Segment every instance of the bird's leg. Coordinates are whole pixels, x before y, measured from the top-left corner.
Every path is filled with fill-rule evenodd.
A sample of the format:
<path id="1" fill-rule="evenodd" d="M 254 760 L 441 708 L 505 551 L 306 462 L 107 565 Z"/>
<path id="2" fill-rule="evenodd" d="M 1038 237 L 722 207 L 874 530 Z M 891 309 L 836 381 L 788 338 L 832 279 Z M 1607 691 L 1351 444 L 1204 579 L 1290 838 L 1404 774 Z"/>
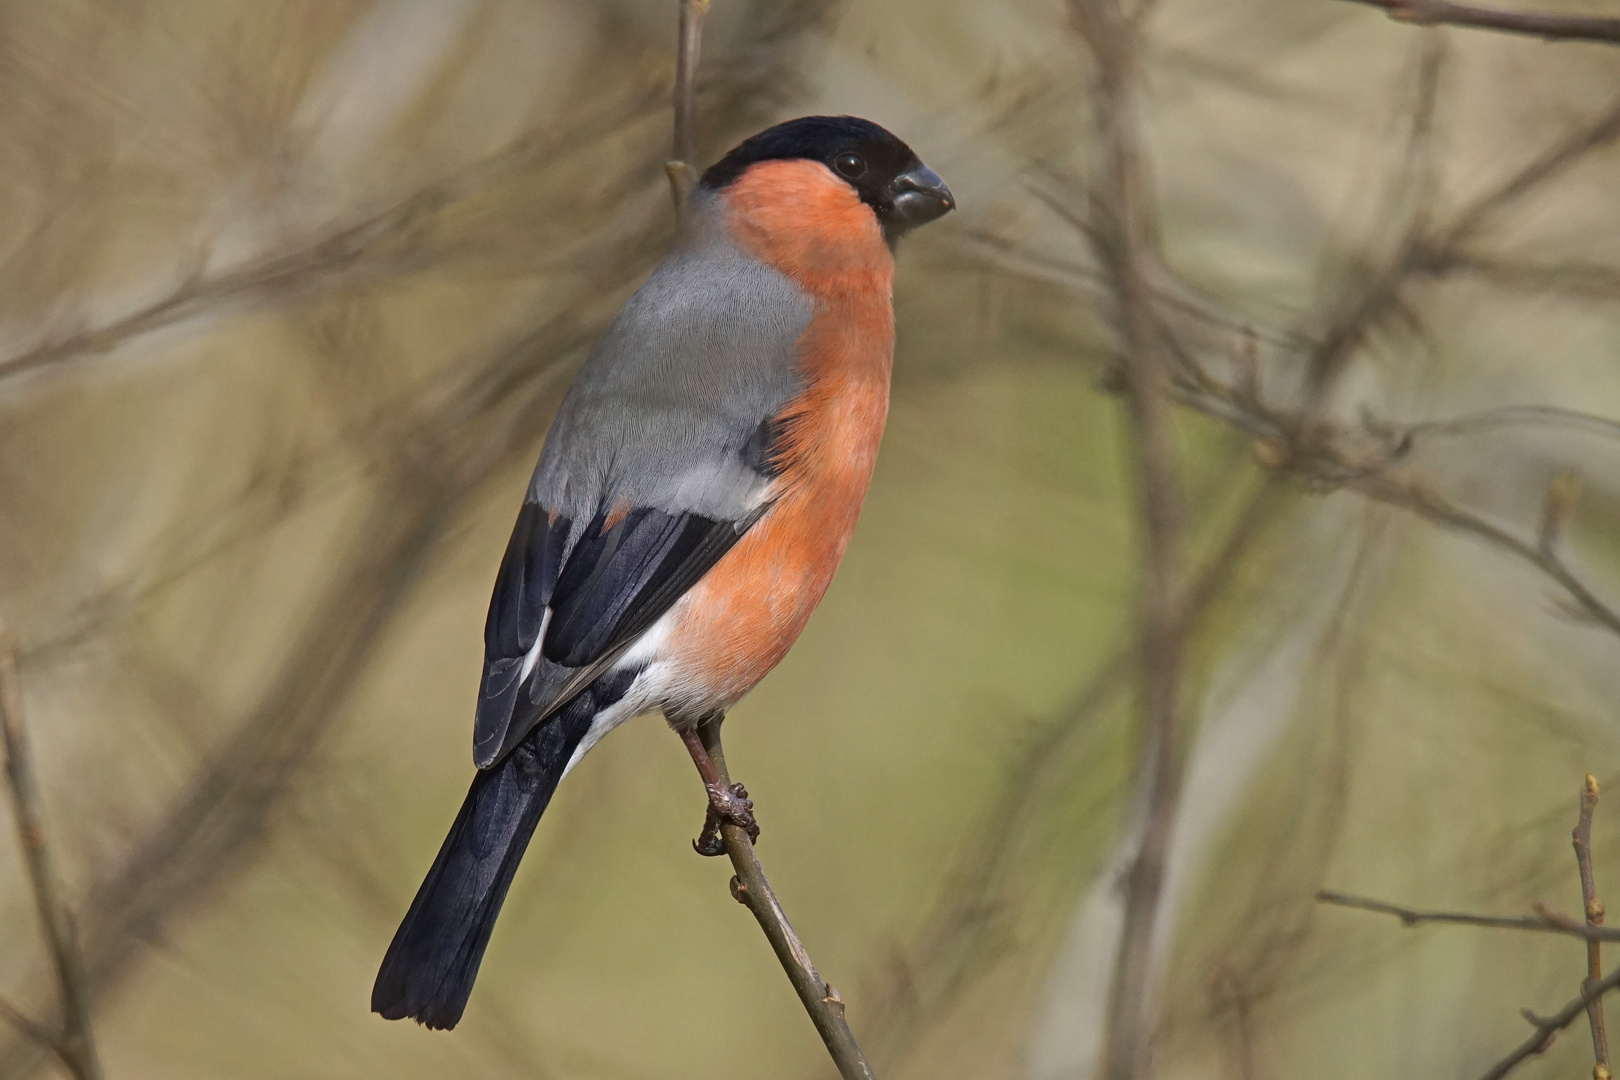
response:
<path id="1" fill-rule="evenodd" d="M 704 746 L 696 725 L 680 729 L 680 734 L 703 780 L 708 797 L 704 826 L 698 839 L 693 841 L 694 849 L 703 855 L 712 857 L 724 854 L 725 848 L 720 831 L 722 823 L 730 823 L 746 831 L 752 843 L 761 832 L 753 814 L 753 804 L 741 783 L 726 784 Z"/>

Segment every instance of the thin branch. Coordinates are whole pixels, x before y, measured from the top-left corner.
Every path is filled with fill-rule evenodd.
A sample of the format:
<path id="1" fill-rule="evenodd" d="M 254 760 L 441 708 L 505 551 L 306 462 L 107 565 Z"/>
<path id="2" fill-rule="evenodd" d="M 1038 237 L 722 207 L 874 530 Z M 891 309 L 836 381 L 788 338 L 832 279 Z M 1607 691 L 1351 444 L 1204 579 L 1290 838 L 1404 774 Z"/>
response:
<path id="1" fill-rule="evenodd" d="M 1374 899 L 1321 889 L 1315 896 L 1317 902 L 1393 916 L 1407 927 L 1428 923 L 1455 924 L 1486 928 L 1552 933 L 1575 937 L 1589 942 L 1620 941 L 1620 929 L 1586 924 L 1545 906 L 1538 905 L 1535 914 L 1523 916 L 1495 916 L 1453 911 L 1413 909 Z"/>
<path id="2" fill-rule="evenodd" d="M 1495 217 L 1566 172 L 1592 152 L 1613 143 L 1620 135 L 1620 99 L 1612 99 L 1606 109 L 1595 119 L 1551 145 L 1494 188 L 1476 199 L 1452 220 L 1452 224 L 1425 245 L 1424 258 L 1419 260 L 1413 269 L 1430 270 L 1445 266 L 1452 255 L 1485 229 Z"/>
<path id="3" fill-rule="evenodd" d="M 1589 1005 L 1620 985 L 1620 967 L 1600 981 L 1588 984 L 1580 996 L 1570 1001 L 1557 1013 L 1549 1017 L 1541 1017 L 1526 1011 L 1525 1016 L 1535 1028 L 1535 1032 L 1508 1055 L 1500 1060 L 1484 1073 L 1480 1080 L 1501 1080 L 1526 1059 L 1544 1053 L 1551 1045 L 1557 1033 L 1567 1027 L 1583 1014 Z"/>
<path id="4" fill-rule="evenodd" d="M 845 1005 L 833 986 L 822 979 L 803 944 L 793 930 L 764 873 L 746 830 L 728 822 L 721 824 L 721 835 L 736 875 L 731 880 L 732 896 L 755 916 L 844 1080 L 876 1080 L 845 1018 Z M 720 735 L 721 722 L 713 721 L 698 728 L 702 742 L 724 786 L 731 786 Z"/>
<path id="5" fill-rule="evenodd" d="M 1125 912 L 1109 998 L 1103 1075 L 1110 1080 L 1132 1080 L 1146 1072 L 1149 1046 L 1153 940 L 1183 776 L 1179 691 L 1185 639 L 1180 489 L 1171 422 L 1168 364 L 1146 268 L 1157 241 L 1156 211 L 1136 118 L 1136 62 L 1141 30 L 1115 0 L 1072 0 L 1071 17 L 1097 63 L 1098 78 L 1093 100 L 1103 149 L 1098 191 L 1099 220 L 1091 233 L 1113 297 L 1128 377 L 1136 492 L 1143 544 L 1139 609 L 1143 716 L 1149 751 L 1145 773 L 1145 810 L 1140 841 L 1125 880 Z"/>
<path id="6" fill-rule="evenodd" d="M 1424 264 L 1426 247 L 1423 240 L 1430 226 L 1437 187 L 1434 148 L 1435 117 L 1439 107 L 1445 52 L 1441 42 L 1431 36 L 1424 44 L 1419 62 L 1410 124 L 1402 151 L 1378 204 L 1378 220 L 1395 223 L 1397 240 L 1391 255 L 1377 271 L 1355 275 L 1327 312 L 1324 328 L 1304 359 L 1308 410 L 1319 410 L 1368 335 L 1400 307 L 1402 292 L 1408 279 Z"/>
<path id="7" fill-rule="evenodd" d="M 0 623 L 0 731 L 4 737 L 6 774 L 17 826 L 41 926 L 54 963 L 64 1020 L 62 1037 L 48 1042 L 77 1080 L 100 1080 L 102 1075 L 91 1031 L 86 980 L 71 913 L 62 895 L 44 825 L 43 800 L 33 768 L 23 715 L 14 636 Z M 17 1025 L 35 1038 L 32 1022 Z"/>
<path id="8" fill-rule="evenodd" d="M 922 1038 L 928 1024 L 958 1002 L 1013 931 L 1008 925 L 1018 906 L 1007 896 L 1018 877 L 1015 859 L 1028 856 L 1030 829 L 1047 820 L 1040 801 L 1063 771 L 1076 737 L 1095 730 L 1094 717 L 1128 688 L 1140 650 L 1139 641 L 1120 648 L 1098 668 L 1020 753 L 1004 780 L 980 835 L 954 859 L 956 885 L 896 966 L 904 975 L 877 1004 L 866 1034 L 867 1044 L 879 1062 L 891 1061 Z M 1190 636 L 1234 577 L 1234 572 L 1288 504 L 1285 485 L 1273 477 L 1256 489 L 1239 510 L 1218 549 L 1203 564 L 1189 587 L 1181 610 Z"/>
<path id="9" fill-rule="evenodd" d="M 1421 421 L 1391 429 L 1413 437 L 1467 435 L 1502 427 L 1529 426 L 1563 427 L 1612 438 L 1620 438 L 1620 421 L 1594 414 L 1554 406 L 1521 405 L 1503 407 L 1443 420 Z"/>
<path id="10" fill-rule="evenodd" d="M 1449 257 L 1441 269 L 1453 275 L 1469 275 L 1481 282 L 1502 289 L 1610 302 L 1620 299 L 1620 267 L 1600 262 L 1567 260 L 1556 265 L 1470 252 L 1457 252 Z"/>
<path id="11" fill-rule="evenodd" d="M 1572 834 L 1572 841 L 1578 864 L 1583 899 L 1584 925 L 1588 931 L 1601 930 L 1604 919 L 1604 907 L 1597 894 L 1591 851 L 1591 833 L 1592 821 L 1599 795 L 1598 783 L 1593 775 L 1587 774 L 1583 785 L 1578 823 Z M 1605 1020 L 1601 998 L 1592 998 L 1587 1007 L 1595 1060 L 1594 1077 L 1598 1080 L 1609 1080 L 1610 1066 Z M 1582 989 L 1588 989 L 1602 978 L 1601 940 L 1589 934 L 1587 942 L 1588 970 Z"/>
<path id="12" fill-rule="evenodd" d="M 693 163 L 695 156 L 695 119 L 696 75 L 700 54 L 703 25 L 712 0 L 680 0 L 679 33 L 677 53 L 677 70 L 673 93 L 673 113 L 672 159 L 665 165 L 678 222 L 684 228 L 687 217 L 687 199 L 696 183 L 697 171 Z"/>
<path id="13" fill-rule="evenodd" d="M 302 296 L 366 268 L 408 269 L 422 265 L 433 255 L 420 240 L 433 221 L 446 210 L 463 203 L 535 162 L 552 162 L 591 145 L 626 124 L 647 114 L 656 103 L 651 95 L 633 95 L 594 112 L 562 132 L 534 132 L 464 169 L 454 172 L 391 203 L 319 229 L 295 244 L 214 274 L 193 273 L 167 295 L 100 325 L 76 329 L 0 358 L 0 381 L 88 356 L 102 355 L 150 332 L 208 313 L 279 296 Z"/>
<path id="14" fill-rule="evenodd" d="M 1595 778 L 1588 774 L 1583 785 L 1580 813 L 1573 837 L 1586 909 L 1584 923 L 1537 904 L 1535 917 L 1499 917 L 1450 912 L 1420 911 L 1378 901 L 1325 891 L 1317 893 L 1317 901 L 1395 916 L 1407 927 L 1426 922 L 1445 922 L 1492 928 L 1555 932 L 1586 939 L 1589 963 L 1588 972 L 1582 983 L 1582 994 L 1553 1016 L 1544 1018 L 1526 1009 L 1521 1012 L 1536 1030 L 1528 1039 L 1486 1071 L 1482 1080 L 1500 1080 L 1526 1059 L 1546 1052 L 1557 1034 L 1585 1011 L 1590 1019 L 1596 1062 L 1593 1071 L 1594 1080 L 1612 1080 L 1601 1003 L 1602 996 L 1620 984 L 1620 968 L 1604 977 L 1600 967 L 1600 941 L 1615 939 L 1602 925 L 1603 909 L 1597 898 L 1590 856 L 1590 830 L 1599 790 Z"/>
<path id="15" fill-rule="evenodd" d="M 1487 29 L 1557 41 L 1577 40 L 1620 44 L 1620 19 L 1612 18 L 1513 11 L 1454 3 L 1449 0 L 1352 0 L 1383 9 L 1394 19 L 1420 25 L 1448 25 Z"/>
<path id="16" fill-rule="evenodd" d="M 25 1014 L 4 997 L 0 995 L 0 1018 L 25 1036 L 46 1049 L 60 1054 L 59 1039 L 46 1027 Z"/>
<path id="17" fill-rule="evenodd" d="M 1255 456 L 1265 468 L 1301 474 L 1321 491 L 1344 487 L 1376 501 L 1403 508 L 1437 525 L 1472 535 L 1525 561 L 1561 587 L 1570 603 L 1567 610 L 1620 636 L 1620 611 L 1583 581 L 1555 547 L 1518 536 L 1505 527 L 1448 499 L 1424 476 L 1403 462 L 1407 448 L 1401 440 L 1390 443 L 1387 426 L 1374 421 L 1361 435 L 1323 420 L 1312 420 L 1297 412 L 1272 408 L 1227 386 L 1212 391 L 1207 383 L 1192 387 L 1182 382 L 1175 389 L 1178 401 L 1256 435 Z"/>
<path id="18" fill-rule="evenodd" d="M 1485 230 L 1498 216 L 1570 169 L 1588 154 L 1620 138 L 1620 99 L 1614 99 L 1596 119 L 1547 147 L 1519 169 L 1461 209 L 1447 226 L 1430 232 L 1425 212 L 1414 217 L 1402 238 L 1391 261 L 1342 305 L 1343 314 L 1334 319 L 1306 364 L 1317 401 L 1322 399 L 1326 382 L 1338 375 L 1367 336 L 1393 313 L 1399 310 L 1407 282 L 1417 275 L 1439 275 L 1448 270 L 1467 244 Z"/>

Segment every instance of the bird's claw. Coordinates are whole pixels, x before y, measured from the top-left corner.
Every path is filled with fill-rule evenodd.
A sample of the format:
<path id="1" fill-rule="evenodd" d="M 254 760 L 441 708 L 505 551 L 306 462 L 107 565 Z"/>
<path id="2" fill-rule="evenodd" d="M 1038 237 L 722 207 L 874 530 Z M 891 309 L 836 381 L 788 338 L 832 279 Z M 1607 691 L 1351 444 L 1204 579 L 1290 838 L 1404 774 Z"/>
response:
<path id="1" fill-rule="evenodd" d="M 698 839 L 693 841 L 693 847 L 701 855 L 712 857 L 725 854 L 725 847 L 721 832 L 721 824 L 732 824 L 745 831 L 751 843 L 757 840 L 761 831 L 753 813 L 753 803 L 742 784 L 734 783 L 727 788 L 717 784 L 706 785 L 709 800 L 705 816 L 705 823 Z"/>

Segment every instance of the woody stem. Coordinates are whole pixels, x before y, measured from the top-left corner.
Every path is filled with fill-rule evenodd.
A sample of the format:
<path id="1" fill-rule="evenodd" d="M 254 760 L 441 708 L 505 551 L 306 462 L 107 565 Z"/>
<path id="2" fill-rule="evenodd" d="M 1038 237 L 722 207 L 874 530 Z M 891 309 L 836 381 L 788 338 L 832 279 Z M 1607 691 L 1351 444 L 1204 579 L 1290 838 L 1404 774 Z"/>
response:
<path id="1" fill-rule="evenodd" d="M 746 830 L 730 821 L 721 822 L 720 832 L 735 872 L 731 882 L 732 895 L 753 913 L 844 1080 L 876 1080 L 845 1018 L 843 1002 L 834 988 L 822 979 L 802 942 L 793 930 L 763 870 Z M 688 742 L 689 748 L 695 740 L 703 753 L 692 752 L 701 773 L 707 760 L 716 778 L 712 782 L 706 774 L 704 780 L 728 789 L 730 782 L 720 735 L 720 719 L 712 720 L 694 729 Z"/>

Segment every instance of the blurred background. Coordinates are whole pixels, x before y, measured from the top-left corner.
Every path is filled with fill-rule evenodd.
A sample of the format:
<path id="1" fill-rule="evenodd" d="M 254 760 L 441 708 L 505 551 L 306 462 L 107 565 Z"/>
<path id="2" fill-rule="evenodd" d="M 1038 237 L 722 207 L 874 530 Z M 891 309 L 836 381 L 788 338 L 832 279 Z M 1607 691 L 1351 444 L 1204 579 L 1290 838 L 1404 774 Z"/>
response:
<path id="1" fill-rule="evenodd" d="M 469 734 L 489 589 L 550 416 L 576 364 L 673 235 L 666 180 L 675 0 L 8 3 L 0 8 L 0 613 L 20 642 L 23 698 L 55 854 L 82 935 L 97 1039 L 108 1078 L 827 1078 L 832 1068 L 753 921 L 726 893 L 729 869 L 691 853 L 704 798 L 683 749 L 656 718 L 639 719 L 595 750 L 558 793 L 518 875 L 463 1024 L 447 1035 L 369 1014 L 375 967 L 470 781 Z M 1137 85 L 1145 199 L 1157 204 L 1151 279 L 1181 390 L 1173 427 L 1185 507 L 1190 639 L 1182 679 L 1185 767 L 1152 949 L 1154 1065 L 1162 1078 L 1428 1077 L 1475 1075 L 1528 1034 L 1518 1008 L 1550 1012 L 1577 993 L 1585 951 L 1570 938 L 1420 927 L 1315 903 L 1322 886 L 1425 906 L 1521 913 L 1537 898 L 1581 910 L 1568 839 L 1583 775 L 1618 780 L 1620 640 L 1534 561 L 1538 532 L 1599 598 L 1620 595 L 1620 447 L 1615 424 L 1506 407 L 1549 406 L 1620 418 L 1620 49 L 1394 23 L 1372 8 L 1329 0 L 1163 0 L 1143 12 Z M 717 0 L 705 39 L 699 101 L 701 165 L 772 121 L 810 112 L 854 112 L 891 127 L 950 182 L 962 209 L 907 241 L 899 256 L 894 404 L 875 483 L 843 569 L 800 644 L 726 724 L 732 769 L 760 803 L 763 864 L 881 1076 L 1060 1079 L 1093 1075 L 1122 918 L 1119 881 L 1143 815 L 1134 631 L 1142 544 L 1115 308 L 1099 238 L 1097 58 L 1061 2 Z M 7 804 L 0 848 L 0 996 L 51 1024 L 57 995 Z M 0 1076 L 60 1075 L 60 1064 L 18 1032 L 0 1025 Z M 1585 1075 L 1589 1040 L 1575 1028 L 1524 1075 Z M 1598 806 L 1598 886 L 1619 887 L 1620 815 Z M 1584 489 L 1544 510 L 1549 484 L 1570 469 Z M 1499 531 L 1437 525 L 1435 500 Z M 1332 468 L 1293 449 L 1311 437 L 1337 449 Z"/>

